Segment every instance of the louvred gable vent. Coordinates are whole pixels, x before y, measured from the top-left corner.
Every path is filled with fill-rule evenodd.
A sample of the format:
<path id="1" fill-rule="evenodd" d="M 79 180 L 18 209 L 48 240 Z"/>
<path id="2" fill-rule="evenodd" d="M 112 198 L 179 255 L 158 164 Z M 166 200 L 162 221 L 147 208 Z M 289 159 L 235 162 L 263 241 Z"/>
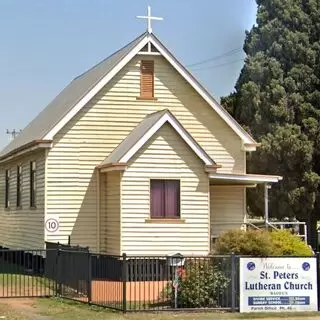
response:
<path id="1" fill-rule="evenodd" d="M 140 72 L 141 72 L 140 94 L 142 98 L 153 98 L 154 96 L 154 61 L 152 60 L 142 60 L 141 63 L 141 68 Z"/>

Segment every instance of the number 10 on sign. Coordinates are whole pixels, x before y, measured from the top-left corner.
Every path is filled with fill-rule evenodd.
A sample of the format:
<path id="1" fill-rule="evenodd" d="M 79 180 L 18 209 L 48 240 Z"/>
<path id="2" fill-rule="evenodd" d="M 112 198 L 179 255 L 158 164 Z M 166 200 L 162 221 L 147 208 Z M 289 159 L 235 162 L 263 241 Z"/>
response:
<path id="1" fill-rule="evenodd" d="M 51 216 L 52 217 L 47 217 L 45 225 L 45 227 L 48 233 L 55 233 L 59 231 L 59 222 L 58 217 L 54 216 L 53 217 Z"/>

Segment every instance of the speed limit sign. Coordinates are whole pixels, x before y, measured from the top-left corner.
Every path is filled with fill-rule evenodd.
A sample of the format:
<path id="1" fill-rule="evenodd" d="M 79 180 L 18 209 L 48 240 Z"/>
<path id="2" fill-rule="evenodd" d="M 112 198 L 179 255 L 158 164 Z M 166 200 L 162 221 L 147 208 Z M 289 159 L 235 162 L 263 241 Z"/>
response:
<path id="1" fill-rule="evenodd" d="M 45 223 L 45 227 L 47 231 L 47 232 L 51 233 L 55 233 L 59 231 L 59 221 L 57 216 L 48 216 L 46 219 Z"/>

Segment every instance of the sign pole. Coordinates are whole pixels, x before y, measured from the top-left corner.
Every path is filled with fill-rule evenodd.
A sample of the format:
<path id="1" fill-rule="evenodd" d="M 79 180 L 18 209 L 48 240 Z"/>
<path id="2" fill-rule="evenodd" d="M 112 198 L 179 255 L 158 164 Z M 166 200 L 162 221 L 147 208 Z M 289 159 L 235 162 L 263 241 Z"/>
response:
<path id="1" fill-rule="evenodd" d="M 235 277 L 236 269 L 236 265 L 235 261 L 236 257 L 234 253 L 232 253 L 231 256 L 231 291 L 232 296 L 231 297 L 231 308 L 232 312 L 235 312 L 236 310 L 236 296 L 235 281 L 236 281 Z"/>

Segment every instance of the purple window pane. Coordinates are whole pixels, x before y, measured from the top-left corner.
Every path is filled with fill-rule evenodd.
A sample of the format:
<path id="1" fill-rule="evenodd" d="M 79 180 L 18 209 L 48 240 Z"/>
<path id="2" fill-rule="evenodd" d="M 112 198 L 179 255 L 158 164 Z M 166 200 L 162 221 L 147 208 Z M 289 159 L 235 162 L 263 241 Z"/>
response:
<path id="1" fill-rule="evenodd" d="M 165 183 L 165 213 L 166 217 L 172 217 L 176 218 L 180 216 L 180 182 L 175 180 L 166 180 Z"/>
<path id="2" fill-rule="evenodd" d="M 151 217 L 155 218 L 159 218 L 164 217 L 165 210 L 164 203 L 164 196 L 165 198 L 164 191 L 164 182 L 161 180 L 154 180 L 152 181 L 151 182 Z"/>

